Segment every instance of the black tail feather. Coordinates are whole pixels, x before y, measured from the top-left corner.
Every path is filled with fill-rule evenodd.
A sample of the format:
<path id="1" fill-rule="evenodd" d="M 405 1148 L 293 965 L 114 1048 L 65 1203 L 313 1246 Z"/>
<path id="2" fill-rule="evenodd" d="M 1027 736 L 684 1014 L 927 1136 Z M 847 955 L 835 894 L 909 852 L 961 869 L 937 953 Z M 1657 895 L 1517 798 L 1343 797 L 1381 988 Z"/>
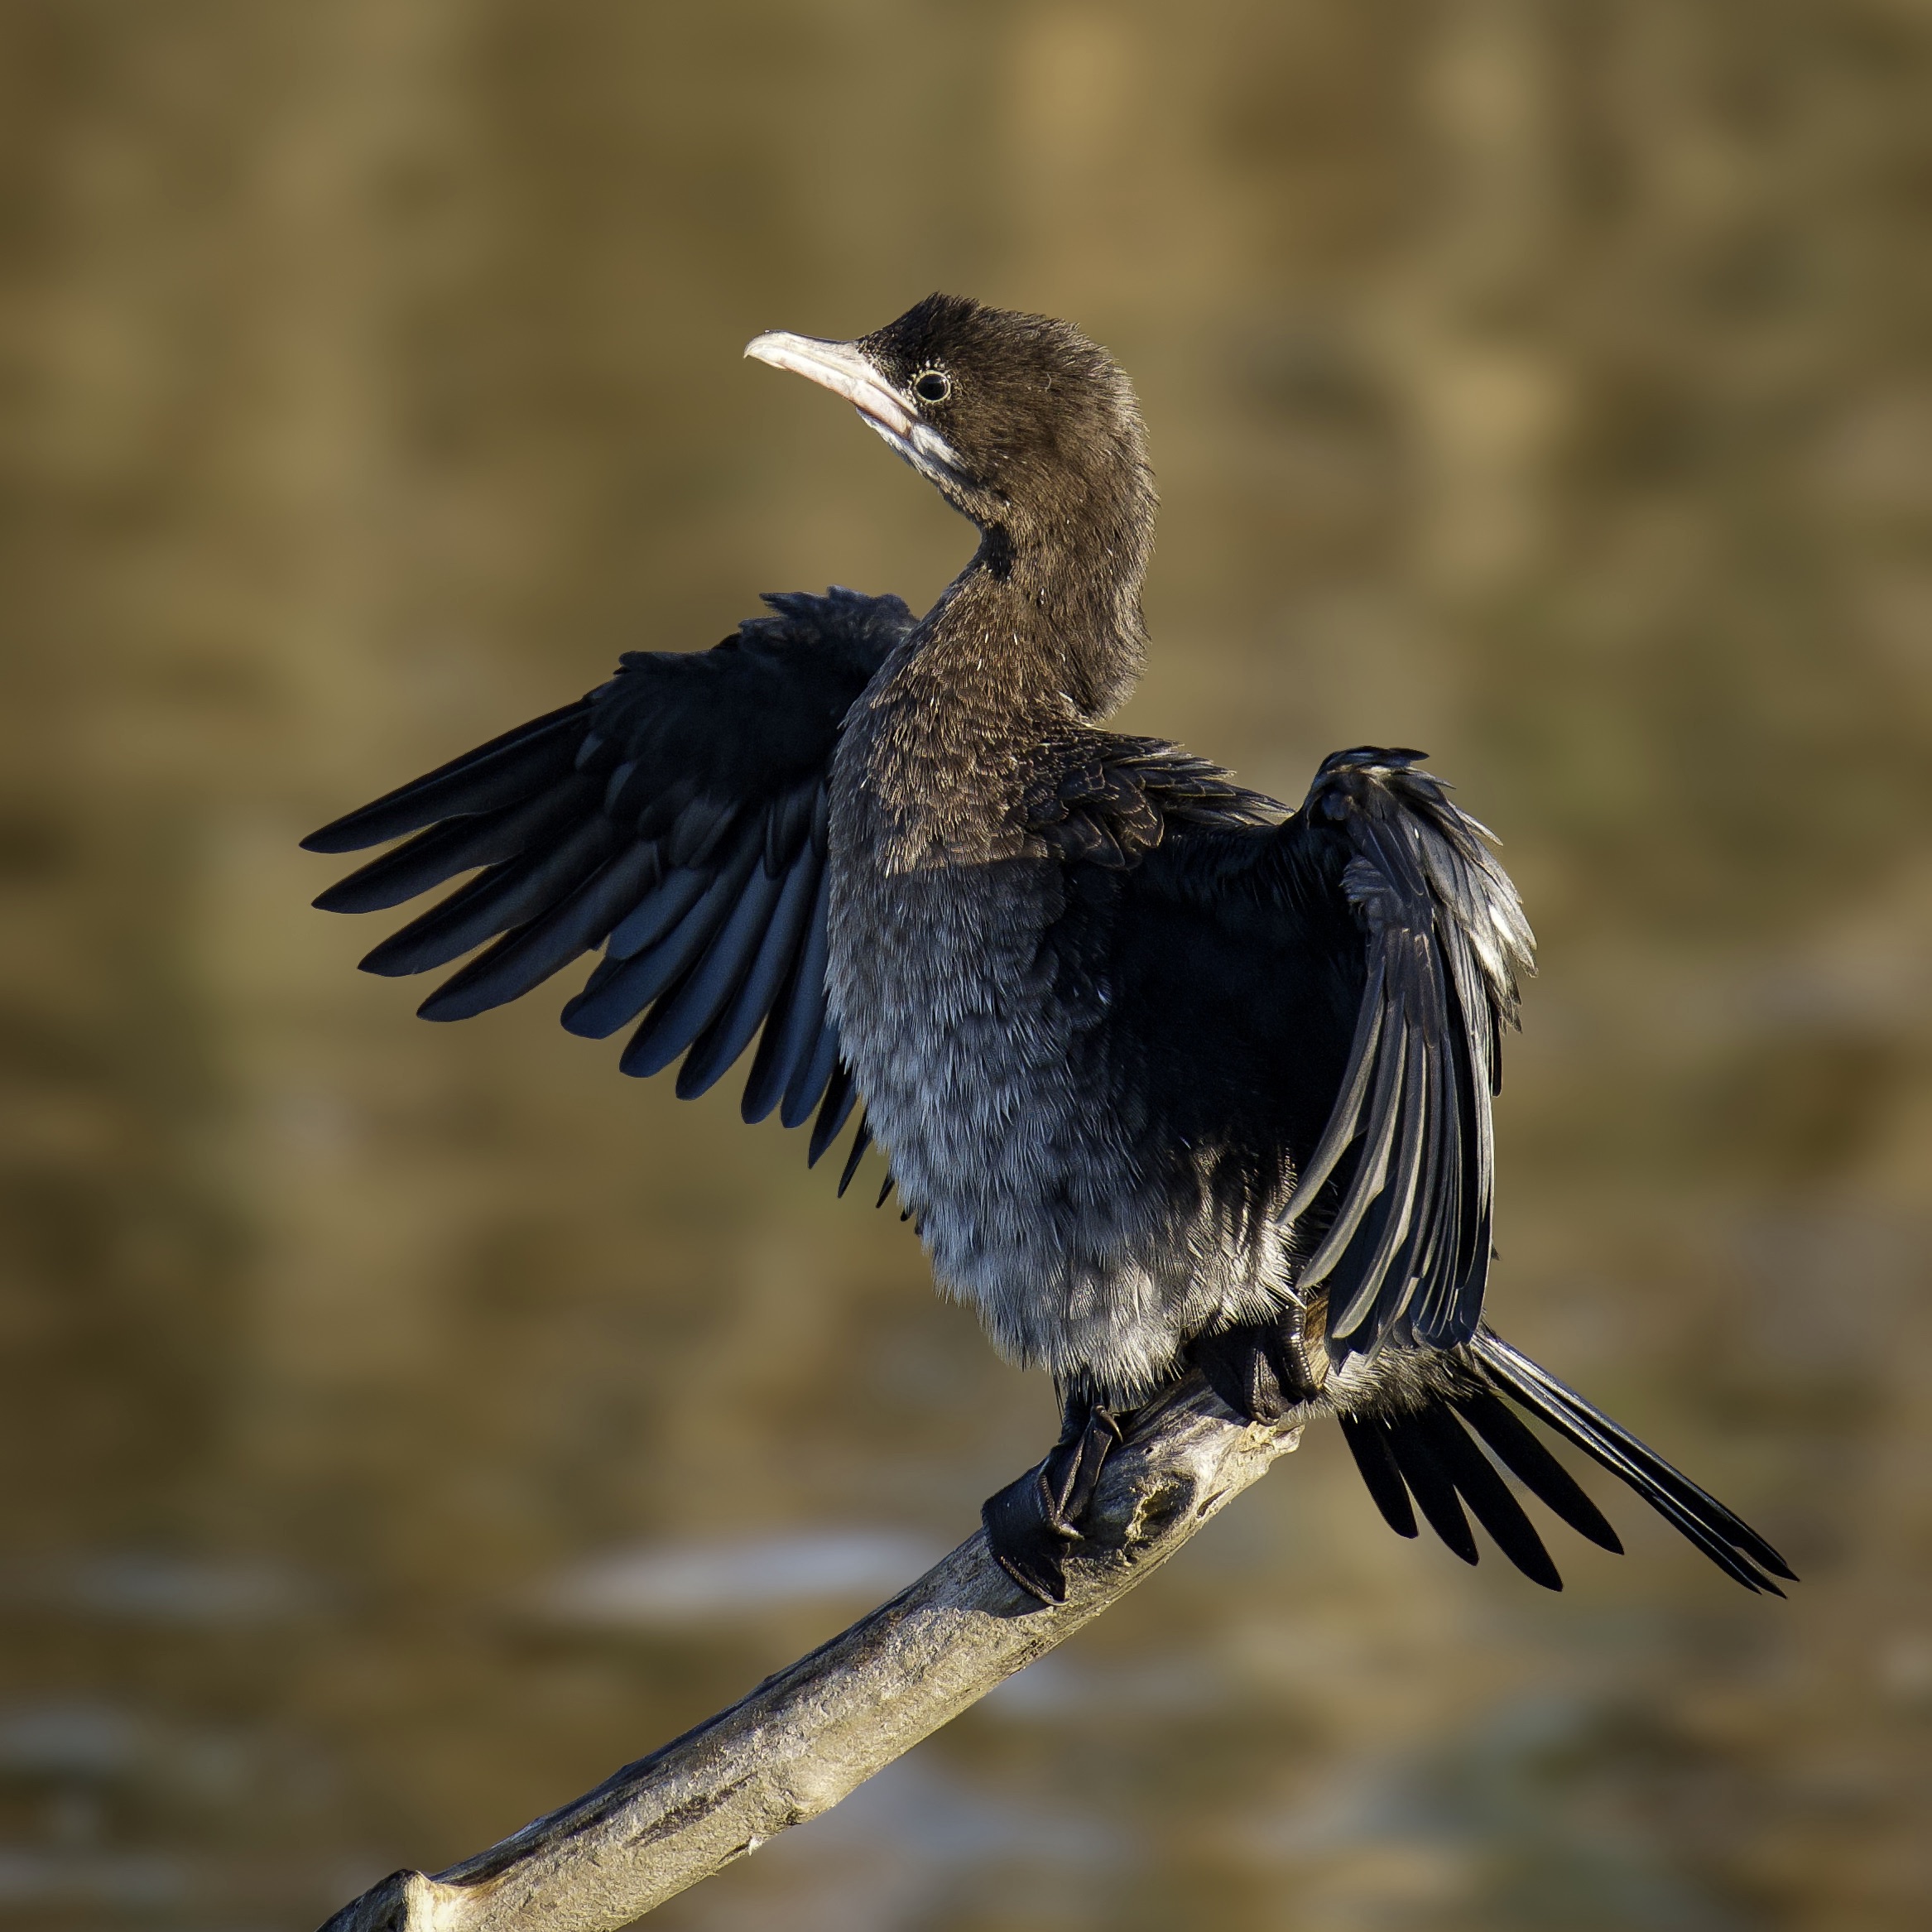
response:
<path id="1" fill-rule="evenodd" d="M 1432 1444 L 1413 1414 L 1386 1420 L 1383 1425 L 1394 1459 L 1425 1518 L 1447 1546 L 1463 1561 L 1473 1566 L 1478 1560 L 1478 1548 L 1458 1497 L 1456 1484 L 1438 1459 Z"/>
<path id="2" fill-rule="evenodd" d="M 1796 1580 L 1784 1557 L 1738 1517 L 1625 1430 L 1514 1348 L 1485 1330 L 1470 1345 L 1470 1352 L 1492 1386 L 1616 1474 L 1726 1573 L 1747 1588 L 1782 1596 L 1770 1576 Z"/>
<path id="3" fill-rule="evenodd" d="M 1516 1569 L 1545 1588 L 1560 1592 L 1563 1580 L 1536 1529 L 1504 1481 L 1448 1406 L 1436 1406 L 1415 1416 L 1412 1426 L 1433 1450 L 1437 1463 L 1473 1515 Z"/>
<path id="4" fill-rule="evenodd" d="M 1563 1584 L 1536 1529 L 1477 1439 L 1533 1494 L 1584 1537 L 1616 1554 L 1623 1548 L 1612 1527 L 1571 1475 L 1502 1398 L 1506 1396 L 1620 1478 L 1728 1576 L 1752 1592 L 1782 1595 L 1771 1576 L 1796 1580 L 1783 1557 L 1740 1519 L 1628 1432 L 1518 1352 L 1484 1329 L 1468 1346 L 1475 1367 L 1490 1386 L 1463 1386 L 1417 1411 L 1339 1416 L 1345 1438 L 1377 1507 L 1397 1534 L 1417 1534 L 1417 1509 L 1455 1555 L 1474 1564 L 1478 1553 L 1468 1516 L 1473 1516 L 1517 1569 L 1545 1588 L 1560 1589 Z"/>
<path id="5" fill-rule="evenodd" d="M 1590 1540 L 1614 1554 L 1623 1554 L 1623 1547 L 1612 1526 L 1573 1477 L 1498 1396 L 1486 1390 L 1455 1397 L 1455 1406 L 1501 1463 L 1564 1522 Z"/>
<path id="6" fill-rule="evenodd" d="M 1402 1537 L 1412 1539 L 1418 1536 L 1418 1527 L 1407 1488 L 1389 1448 L 1386 1433 L 1378 1421 L 1343 1415 L 1338 1417 L 1344 1437 L 1371 1497 L 1389 1526 Z"/>

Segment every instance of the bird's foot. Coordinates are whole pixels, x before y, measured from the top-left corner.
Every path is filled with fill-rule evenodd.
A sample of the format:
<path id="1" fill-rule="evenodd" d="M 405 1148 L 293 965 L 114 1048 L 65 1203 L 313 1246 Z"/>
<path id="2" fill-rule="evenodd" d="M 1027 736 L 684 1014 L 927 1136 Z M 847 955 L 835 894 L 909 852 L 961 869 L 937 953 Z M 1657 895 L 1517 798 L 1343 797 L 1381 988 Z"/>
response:
<path id="1" fill-rule="evenodd" d="M 1272 1425 L 1319 1393 L 1319 1368 L 1313 1368 L 1288 1321 L 1243 1324 L 1199 1338 L 1190 1346 L 1191 1358 L 1214 1392 L 1238 1414 L 1248 1421 Z"/>
<path id="2" fill-rule="evenodd" d="M 1045 1605 L 1065 1603 L 1066 1593 L 1065 1557 L 1084 1538 L 1083 1524 L 1093 1503 L 1100 1473 L 1110 1453 L 1123 1439 L 1120 1420 L 1091 1400 L 1069 1400 L 1060 1440 L 1041 1463 L 985 1501 L 981 1513 L 991 1552 L 1007 1576 Z"/>

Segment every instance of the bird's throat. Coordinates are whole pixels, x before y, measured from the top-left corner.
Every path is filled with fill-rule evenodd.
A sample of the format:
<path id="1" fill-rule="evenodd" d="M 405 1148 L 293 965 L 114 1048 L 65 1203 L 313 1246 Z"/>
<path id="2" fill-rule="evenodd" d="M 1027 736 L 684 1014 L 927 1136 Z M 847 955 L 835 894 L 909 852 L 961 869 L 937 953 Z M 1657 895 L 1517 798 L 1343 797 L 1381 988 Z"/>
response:
<path id="1" fill-rule="evenodd" d="M 967 570 L 949 589 L 929 618 L 928 650 L 955 676 L 992 677 L 1026 708 L 1063 707 L 1084 723 L 1098 723 L 1122 703 L 1138 680 L 1145 655 L 1140 593 L 1150 544 L 1137 519 L 1082 519 L 1077 527 L 1039 532 L 992 522 L 982 528 L 980 545 Z M 949 645 L 965 644 L 964 664 Z"/>
<path id="2" fill-rule="evenodd" d="M 888 658 L 852 720 L 839 757 L 863 763 L 865 791 L 880 818 L 871 831 L 891 871 L 907 871 L 938 864 L 985 863 L 1027 853 L 1026 775 L 1040 768 L 1042 747 L 1090 728 L 1132 690 L 1141 662 L 1137 566 L 1128 586 L 1107 570 L 1055 570 L 1053 559 L 989 533 L 974 559 L 914 632 Z"/>

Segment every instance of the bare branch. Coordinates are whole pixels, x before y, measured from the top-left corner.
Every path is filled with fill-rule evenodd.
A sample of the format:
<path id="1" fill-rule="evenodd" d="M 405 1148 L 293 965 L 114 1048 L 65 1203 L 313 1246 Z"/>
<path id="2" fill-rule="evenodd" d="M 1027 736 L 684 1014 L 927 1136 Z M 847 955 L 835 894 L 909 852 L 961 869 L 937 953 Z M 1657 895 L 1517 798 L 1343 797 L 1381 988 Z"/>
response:
<path id="1" fill-rule="evenodd" d="M 333 1916 L 323 1932 L 613 1932 L 791 1826 L 811 1819 L 1119 1599 L 1298 1441 L 1298 1433 L 1239 1425 L 1196 1380 L 1153 1406 L 1104 1470 L 1089 1536 L 1069 1567 L 1068 1603 L 1043 1608 L 1009 1582 L 978 1533 L 896 1597 L 693 1731 L 617 1773 L 589 1794 L 434 1877 L 411 1870 L 393 1874 Z"/>

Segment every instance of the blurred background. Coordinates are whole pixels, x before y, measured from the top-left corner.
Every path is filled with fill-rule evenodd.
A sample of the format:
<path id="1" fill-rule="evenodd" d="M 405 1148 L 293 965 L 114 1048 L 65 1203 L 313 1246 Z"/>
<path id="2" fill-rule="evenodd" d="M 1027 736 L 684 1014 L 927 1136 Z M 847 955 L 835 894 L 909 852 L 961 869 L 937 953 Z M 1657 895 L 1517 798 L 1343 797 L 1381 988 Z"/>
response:
<path id="1" fill-rule="evenodd" d="M 1147 602 L 1156 651 L 1126 727 L 1174 736 L 1291 799 L 1331 747 L 1420 744 L 1504 839 L 1544 946 L 1502 1105 L 1501 1324 L 1761 1525 L 1807 1579 L 1790 1604 L 1748 1598 L 1617 1491 L 1625 1560 L 1563 1540 L 1564 1597 L 1386 1531 L 1324 1430 L 1141 1592 L 834 1812 L 665 1909 L 665 1932 L 1540 1931 L 1897 1932 L 1932 1923 L 1932 1308 L 1925 1296 L 1932 904 L 1932 16 L 1920 0 L 811 0 L 10 1 L 0 12 L 0 824 L 4 1287 L 0 1297 L 0 1925 L 78 1932 L 300 1932 L 384 1872 L 473 1852 L 727 1702 L 914 1574 L 1050 1436 L 1053 1402 L 934 1295 L 910 1231 L 804 1167 L 801 1137 L 738 1123 L 736 1081 L 689 1105 L 554 1023 L 566 985 L 459 1028 L 416 1021 L 416 991 L 353 971 L 385 925 L 306 910 L 343 867 L 295 850 L 305 829 L 602 679 L 622 648 L 707 646 L 771 589 L 840 582 L 928 601 L 968 553 L 969 534 L 842 408 L 738 357 L 758 329 L 858 334 L 937 286 L 1076 319 L 1139 382 L 1166 505 Z"/>

